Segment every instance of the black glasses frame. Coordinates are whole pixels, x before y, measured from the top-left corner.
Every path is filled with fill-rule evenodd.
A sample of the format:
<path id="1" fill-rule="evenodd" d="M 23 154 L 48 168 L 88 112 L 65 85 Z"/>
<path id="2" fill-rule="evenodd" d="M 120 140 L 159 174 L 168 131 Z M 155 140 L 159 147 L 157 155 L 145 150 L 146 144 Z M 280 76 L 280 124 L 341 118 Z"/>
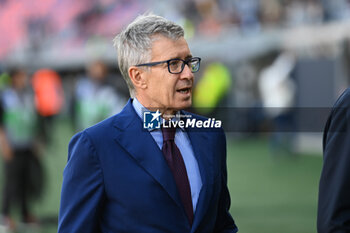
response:
<path id="1" fill-rule="evenodd" d="M 153 62 L 149 63 L 145 63 L 136 65 L 137 67 L 142 66 L 149 66 L 149 67 L 164 63 L 167 63 L 167 65 L 169 73 L 176 74 L 178 74 L 182 72 L 184 68 L 185 65 L 189 65 L 190 62 L 194 60 L 198 60 L 198 70 L 194 71 L 194 72 L 191 70 L 192 73 L 198 72 L 200 68 L 200 66 L 201 58 L 197 57 L 192 57 L 185 60 L 178 58 L 171 59 L 163 61 Z M 181 67 L 181 71 L 177 72 L 171 72 L 170 67 L 170 62 L 172 62 L 173 61 L 181 61 L 183 62 Z"/>

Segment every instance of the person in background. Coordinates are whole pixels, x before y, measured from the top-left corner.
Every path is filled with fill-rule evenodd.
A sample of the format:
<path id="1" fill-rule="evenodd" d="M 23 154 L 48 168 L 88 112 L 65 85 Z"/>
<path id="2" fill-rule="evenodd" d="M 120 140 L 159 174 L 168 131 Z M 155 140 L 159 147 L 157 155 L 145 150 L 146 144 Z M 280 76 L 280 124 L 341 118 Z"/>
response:
<path id="1" fill-rule="evenodd" d="M 10 81 L 10 77 L 9 76 L 6 72 L 2 73 L 1 72 L 0 70 L 0 91 L 4 90 L 7 86 L 8 87 Z"/>
<path id="2" fill-rule="evenodd" d="M 61 111 L 63 107 L 64 101 L 64 93 L 60 76 L 54 70 L 46 69 L 40 69 L 33 74 L 32 83 L 33 88 L 35 96 L 35 106 L 40 118 L 40 128 L 43 139 L 46 143 L 50 142 L 50 138 L 52 127 L 52 122 L 54 117 L 58 115 Z"/>
<path id="3" fill-rule="evenodd" d="M 297 87 L 295 82 L 291 75 L 295 65 L 295 58 L 293 54 L 286 52 L 281 52 L 271 65 L 263 69 L 260 74 L 258 85 L 262 101 L 263 111 L 267 119 L 271 120 L 272 125 L 271 130 L 272 130 L 270 138 L 270 150 L 272 155 L 276 158 L 282 155 L 291 156 L 295 156 L 294 135 L 293 131 L 294 127 L 294 116 L 293 107 L 295 102 Z"/>
<path id="4" fill-rule="evenodd" d="M 112 85 L 108 83 L 108 70 L 106 64 L 103 62 L 98 60 L 91 63 L 87 69 L 87 76 L 80 78 L 77 82 L 73 99 L 73 118 L 75 129 L 79 131 L 91 126 L 104 119 L 111 116 L 121 110 L 126 101 L 123 97 L 116 92 Z"/>
<path id="5" fill-rule="evenodd" d="M 2 92 L 0 101 L 1 105 L 0 124 L 0 146 L 1 152 L 4 162 L 4 181 L 2 206 L 1 208 L 2 222 L 11 230 L 15 228 L 15 223 L 11 211 L 16 204 L 19 204 L 21 220 L 25 223 L 33 223 L 37 222 L 30 208 L 29 202 L 32 195 L 38 194 L 35 189 L 37 184 L 41 182 L 42 177 L 40 173 L 41 167 L 37 155 L 36 145 L 37 119 L 37 115 L 34 104 L 33 94 L 28 87 L 28 75 L 23 69 L 16 69 L 10 72 L 11 81 L 11 85 Z"/>
<path id="6" fill-rule="evenodd" d="M 229 91 L 232 87 L 232 78 L 229 69 L 223 64 L 219 62 L 213 62 L 208 65 L 205 69 L 203 73 L 203 77 L 198 81 L 193 94 L 193 106 L 199 114 L 204 114 L 207 116 L 215 111 L 220 105 L 220 101 L 227 95 Z M 209 93 L 208 90 L 212 90 Z"/>

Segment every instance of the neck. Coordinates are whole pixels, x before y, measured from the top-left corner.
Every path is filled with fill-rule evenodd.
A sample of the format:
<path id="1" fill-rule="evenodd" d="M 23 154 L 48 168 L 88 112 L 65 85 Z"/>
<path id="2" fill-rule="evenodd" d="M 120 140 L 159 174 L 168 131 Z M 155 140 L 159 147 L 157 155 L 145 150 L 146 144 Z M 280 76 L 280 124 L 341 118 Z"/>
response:
<path id="1" fill-rule="evenodd" d="M 156 106 L 152 104 L 148 104 L 141 98 L 137 96 L 135 98 L 140 102 L 142 106 L 143 106 L 149 110 L 151 111 L 155 111 L 159 110 L 159 111 L 161 114 L 162 118 L 166 119 L 164 120 L 168 120 L 170 119 L 175 115 L 178 110 L 177 109 L 173 109 L 164 107 Z"/>

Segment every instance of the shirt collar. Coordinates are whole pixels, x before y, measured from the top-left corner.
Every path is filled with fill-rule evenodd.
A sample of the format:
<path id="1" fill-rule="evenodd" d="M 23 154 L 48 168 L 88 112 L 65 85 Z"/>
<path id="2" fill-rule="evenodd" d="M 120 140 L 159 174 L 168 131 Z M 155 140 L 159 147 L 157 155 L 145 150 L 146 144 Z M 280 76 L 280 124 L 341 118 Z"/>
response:
<path id="1" fill-rule="evenodd" d="M 143 120 L 143 118 L 144 112 L 148 112 L 151 110 L 149 110 L 142 105 L 137 99 L 136 97 L 135 97 L 132 102 L 132 104 L 138 116 Z M 175 121 L 176 122 L 180 120 L 180 117 L 181 113 L 179 110 L 172 119 L 171 117 L 171 121 Z M 158 129 L 148 129 L 148 131 L 153 131 Z M 183 131 L 186 130 L 182 127 L 178 127 Z M 161 122 L 163 122 L 163 118 L 161 117 L 160 116 Z"/>

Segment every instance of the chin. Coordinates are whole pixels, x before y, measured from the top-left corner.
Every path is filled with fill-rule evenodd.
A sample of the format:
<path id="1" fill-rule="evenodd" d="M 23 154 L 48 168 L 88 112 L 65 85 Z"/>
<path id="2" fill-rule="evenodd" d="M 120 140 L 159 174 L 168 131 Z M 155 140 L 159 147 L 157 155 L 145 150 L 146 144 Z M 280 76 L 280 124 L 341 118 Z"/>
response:
<path id="1" fill-rule="evenodd" d="M 179 102 L 181 103 L 176 104 L 176 109 L 178 110 L 182 110 L 188 108 L 192 106 L 192 101 L 191 99 L 189 100 Z"/>

